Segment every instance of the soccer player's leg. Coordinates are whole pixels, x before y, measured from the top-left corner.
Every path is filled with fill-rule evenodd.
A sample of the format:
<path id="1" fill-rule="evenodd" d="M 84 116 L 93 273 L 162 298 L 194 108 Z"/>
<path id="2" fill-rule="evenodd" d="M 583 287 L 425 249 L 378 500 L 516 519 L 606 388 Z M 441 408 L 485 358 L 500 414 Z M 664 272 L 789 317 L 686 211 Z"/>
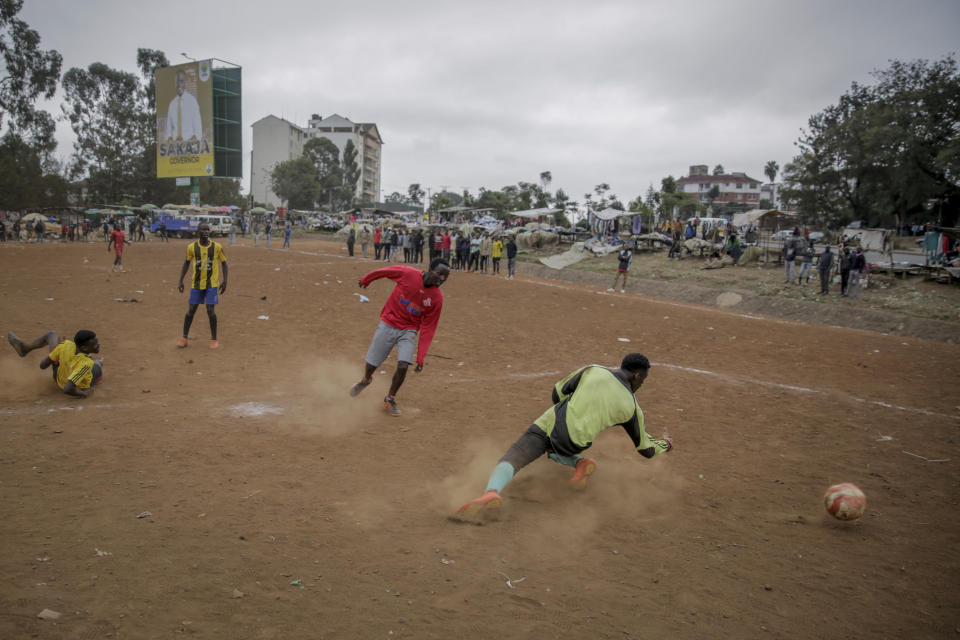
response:
<path id="1" fill-rule="evenodd" d="M 361 381 L 353 385 L 350 390 L 350 396 L 356 396 L 372 382 L 372 376 L 374 372 L 387 358 L 395 343 L 394 333 L 397 331 L 385 323 L 380 321 L 371 340 L 364 362 L 364 373 Z"/>
<path id="2" fill-rule="evenodd" d="M 58 345 L 60 341 L 59 335 L 54 331 L 49 331 L 32 341 L 26 343 L 21 340 L 11 331 L 7 335 L 8 341 L 20 357 L 25 357 L 28 353 L 45 345 L 52 351 Z"/>
<path id="3" fill-rule="evenodd" d="M 501 493 L 513 478 L 516 472 L 548 451 L 549 439 L 545 432 L 534 424 L 529 427 L 511 446 L 495 467 L 488 481 L 485 491 L 481 496 L 462 505 L 455 514 L 459 519 L 473 519 L 494 514 L 502 505 Z"/>

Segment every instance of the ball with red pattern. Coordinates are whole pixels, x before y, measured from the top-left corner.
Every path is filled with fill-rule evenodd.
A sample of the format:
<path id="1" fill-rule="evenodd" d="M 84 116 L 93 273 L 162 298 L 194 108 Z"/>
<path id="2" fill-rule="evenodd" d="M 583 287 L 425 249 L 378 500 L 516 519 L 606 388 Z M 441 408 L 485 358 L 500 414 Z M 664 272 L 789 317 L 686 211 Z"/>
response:
<path id="1" fill-rule="evenodd" d="M 837 519 L 846 521 L 860 518 L 864 513 L 866 506 L 866 497 L 862 490 L 853 483 L 841 483 L 830 487 L 825 493 L 824 501 L 827 512 Z"/>

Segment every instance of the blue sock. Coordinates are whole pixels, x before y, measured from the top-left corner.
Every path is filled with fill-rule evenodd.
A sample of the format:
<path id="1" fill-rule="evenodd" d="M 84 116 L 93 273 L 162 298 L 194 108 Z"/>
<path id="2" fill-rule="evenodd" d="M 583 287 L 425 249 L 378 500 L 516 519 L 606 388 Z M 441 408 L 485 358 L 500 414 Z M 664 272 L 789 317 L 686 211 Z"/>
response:
<path id="1" fill-rule="evenodd" d="M 508 462 L 502 461 L 497 464 L 490 477 L 485 491 L 495 491 L 499 494 L 503 489 L 513 478 L 515 471 L 514 467 Z"/>
<path id="2" fill-rule="evenodd" d="M 562 456 L 555 453 L 550 453 L 548 456 L 551 460 L 570 467 L 576 467 L 576 463 L 582 456 Z"/>

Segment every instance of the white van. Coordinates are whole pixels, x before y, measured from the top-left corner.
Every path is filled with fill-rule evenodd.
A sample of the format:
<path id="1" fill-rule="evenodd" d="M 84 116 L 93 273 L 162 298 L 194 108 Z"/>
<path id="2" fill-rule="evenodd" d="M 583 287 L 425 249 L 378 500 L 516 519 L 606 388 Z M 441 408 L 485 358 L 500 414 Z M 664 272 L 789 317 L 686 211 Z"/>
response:
<path id="1" fill-rule="evenodd" d="M 191 215 L 191 220 L 196 221 L 197 225 L 204 223 L 209 224 L 212 236 L 225 236 L 229 234 L 232 224 L 232 220 L 230 216 L 219 214 L 201 214 L 199 215 Z"/>

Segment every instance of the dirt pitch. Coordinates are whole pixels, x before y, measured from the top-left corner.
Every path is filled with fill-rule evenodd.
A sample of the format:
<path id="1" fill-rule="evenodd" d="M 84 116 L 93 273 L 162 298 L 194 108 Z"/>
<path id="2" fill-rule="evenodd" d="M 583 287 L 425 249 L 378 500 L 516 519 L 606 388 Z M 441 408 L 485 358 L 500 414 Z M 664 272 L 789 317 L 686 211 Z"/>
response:
<path id="1" fill-rule="evenodd" d="M 186 241 L 129 246 L 125 274 L 111 274 L 105 244 L 0 245 L 3 324 L 22 337 L 92 328 L 100 335 L 106 378 L 91 399 L 71 400 L 57 391 L 36 352 L 21 360 L 7 345 L 0 349 L 0 496 L 0 638 L 621 638 L 943 638 L 960 632 L 960 403 L 957 344 L 819 325 L 632 294 L 599 294 L 597 285 L 520 276 L 515 281 L 455 272 L 444 287 L 445 311 L 424 372 L 410 375 L 398 398 L 404 416 L 391 419 L 380 407 L 389 373 L 356 399 L 348 396 L 391 283 L 376 282 L 360 301 L 356 280 L 377 264 L 348 257 L 339 243 L 295 239 L 293 252 L 252 247 L 249 239 L 227 249 L 231 284 L 219 307 L 221 350 L 209 351 L 206 318 L 198 313 L 187 350 L 175 349 L 187 300 L 175 289 Z M 548 404 L 553 381 L 584 363 L 616 364 L 627 351 L 642 351 L 655 365 L 638 397 L 652 435 L 671 429 L 677 449 L 652 461 L 638 457 L 619 428 L 602 433 L 590 451 L 599 467 L 586 493 L 566 491 L 567 469 L 542 459 L 522 471 L 506 491 L 502 517 L 481 527 L 448 520 L 456 505 L 479 494 L 496 459 Z M 824 489 L 842 480 L 857 483 L 869 497 L 866 516 L 852 524 L 831 520 L 822 507 Z M 62 614 L 54 621 L 36 617 L 45 608 Z"/>

